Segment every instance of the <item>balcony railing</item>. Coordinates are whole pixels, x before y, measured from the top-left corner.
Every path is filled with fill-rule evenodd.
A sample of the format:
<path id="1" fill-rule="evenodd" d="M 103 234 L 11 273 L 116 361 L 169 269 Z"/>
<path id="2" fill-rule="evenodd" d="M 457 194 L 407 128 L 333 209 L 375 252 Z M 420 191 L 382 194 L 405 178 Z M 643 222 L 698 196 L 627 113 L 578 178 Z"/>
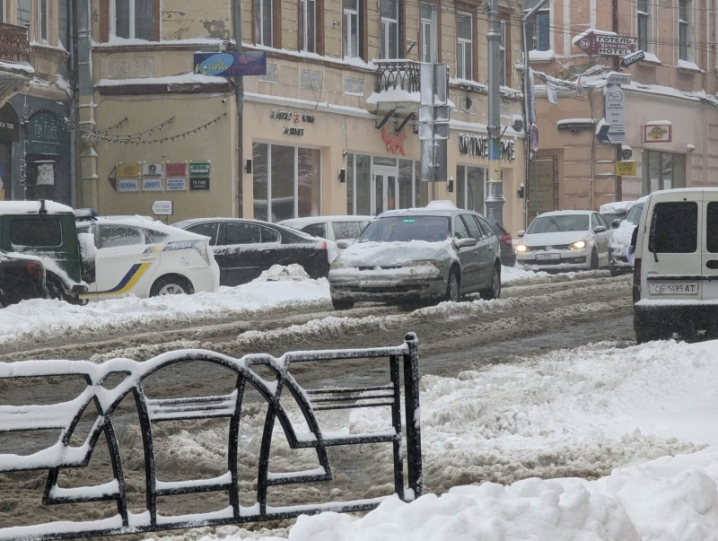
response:
<path id="1" fill-rule="evenodd" d="M 14 25 L 0 23 L 0 61 L 19 62 L 30 62 L 30 51 L 28 33 L 28 28 Z"/>
<path id="2" fill-rule="evenodd" d="M 409 92 L 419 92 L 420 88 L 420 62 L 404 60 L 385 60 L 376 62 L 377 68 L 375 86 L 375 92 L 380 92 L 395 89 L 400 89 Z"/>

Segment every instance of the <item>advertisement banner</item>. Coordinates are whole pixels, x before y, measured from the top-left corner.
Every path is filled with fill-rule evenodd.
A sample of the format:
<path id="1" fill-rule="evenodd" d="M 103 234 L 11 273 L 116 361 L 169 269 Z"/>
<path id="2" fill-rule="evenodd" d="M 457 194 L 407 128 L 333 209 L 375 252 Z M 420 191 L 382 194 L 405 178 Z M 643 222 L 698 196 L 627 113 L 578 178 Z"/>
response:
<path id="1" fill-rule="evenodd" d="M 262 75 L 266 75 L 266 52 L 250 51 L 248 52 L 194 53 L 194 74 L 213 76 L 231 76 Z"/>

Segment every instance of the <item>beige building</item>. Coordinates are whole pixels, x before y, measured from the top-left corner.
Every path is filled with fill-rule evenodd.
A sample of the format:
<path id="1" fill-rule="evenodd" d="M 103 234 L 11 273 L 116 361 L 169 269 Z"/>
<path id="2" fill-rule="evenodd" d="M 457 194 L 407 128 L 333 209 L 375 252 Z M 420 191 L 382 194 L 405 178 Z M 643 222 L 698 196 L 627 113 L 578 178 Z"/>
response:
<path id="1" fill-rule="evenodd" d="M 376 214 L 388 209 L 423 205 L 433 199 L 451 199 L 461 206 L 484 212 L 488 164 L 487 117 L 487 45 L 488 15 L 481 2 L 326 0 L 162 0 L 131 0 L 122 4 L 113 0 L 84 0 L 89 3 L 86 33 L 79 22 L 80 57 L 87 53 L 87 62 L 81 62 L 78 123 L 79 144 L 78 206 L 94 207 L 103 214 L 152 214 L 153 201 L 173 201 L 174 212 L 169 222 L 199 216 L 238 216 L 271 220 L 323 214 Z M 515 70 L 522 44 L 516 4 L 501 6 L 502 54 L 502 167 L 505 225 L 515 231 L 523 224 L 523 202 L 516 193 L 524 181 L 524 144 L 522 114 L 521 73 Z M 447 63 L 449 71 L 449 98 L 452 106 L 446 182 L 431 183 L 420 181 L 421 154 L 417 131 L 419 62 Z M 249 63 L 261 52 L 266 58 L 266 73 L 241 77 L 212 75 L 218 55 L 195 74 L 195 53 L 232 54 L 239 39 L 244 56 L 235 61 Z"/>
<path id="2" fill-rule="evenodd" d="M 718 12 L 715 4 L 706 0 L 677 0 L 670 2 L 641 1 L 601 3 L 594 0 L 550 2 L 540 11 L 530 30 L 531 66 L 537 73 L 536 104 L 540 141 L 537 162 L 529 167 L 528 218 L 540 211 L 559 209 L 596 209 L 605 202 L 635 199 L 652 191 L 672 187 L 718 185 L 718 103 L 716 99 L 717 31 Z M 630 84 L 622 84 L 625 140 L 622 144 L 613 144 L 600 137 L 607 99 L 615 98 L 607 79 L 611 71 L 630 75 Z M 643 58 L 627 65 L 620 65 L 623 55 L 586 54 L 578 45 L 593 30 L 633 38 Z M 629 164 L 617 170 L 617 161 L 626 161 L 620 152 L 630 150 L 635 169 Z M 548 100 L 549 93 L 558 100 L 557 106 Z"/>

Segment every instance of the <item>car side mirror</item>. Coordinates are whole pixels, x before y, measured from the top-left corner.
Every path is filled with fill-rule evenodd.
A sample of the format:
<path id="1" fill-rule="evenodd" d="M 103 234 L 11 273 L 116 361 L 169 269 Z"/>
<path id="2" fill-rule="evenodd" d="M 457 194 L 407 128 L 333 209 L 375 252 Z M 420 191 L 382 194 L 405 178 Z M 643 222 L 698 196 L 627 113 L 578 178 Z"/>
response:
<path id="1" fill-rule="evenodd" d="M 593 230 L 594 233 L 601 233 L 607 231 L 607 229 L 605 226 L 601 225 L 594 227 Z"/>
<path id="2" fill-rule="evenodd" d="M 336 242 L 338 249 L 345 249 L 349 247 L 353 242 L 353 241 L 344 240 L 340 240 Z"/>
<path id="3" fill-rule="evenodd" d="M 467 238 L 454 238 L 454 243 L 457 248 L 472 247 L 477 245 L 478 243 L 477 239 L 471 237 Z"/>
<path id="4" fill-rule="evenodd" d="M 517 236 L 519 237 L 523 237 L 525 234 L 525 230 L 520 230 L 517 232 Z"/>
<path id="5" fill-rule="evenodd" d="M 620 226 L 621 220 L 617 218 L 612 221 L 612 228 L 616 229 L 617 228 Z"/>

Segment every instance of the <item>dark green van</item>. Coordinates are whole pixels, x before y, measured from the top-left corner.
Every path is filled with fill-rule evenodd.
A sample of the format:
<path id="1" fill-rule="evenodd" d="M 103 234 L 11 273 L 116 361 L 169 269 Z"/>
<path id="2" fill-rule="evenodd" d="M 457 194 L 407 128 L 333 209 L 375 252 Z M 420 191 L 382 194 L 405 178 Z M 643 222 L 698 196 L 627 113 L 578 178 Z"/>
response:
<path id="1" fill-rule="evenodd" d="M 83 262 L 75 222 L 75 216 L 71 207 L 46 200 L 37 201 L 0 201 L 0 248 L 10 252 L 24 253 L 41 258 L 46 270 L 48 290 L 53 298 L 59 298 L 74 303 L 82 303 L 80 295 L 87 292 L 88 287 L 83 278 Z"/>

